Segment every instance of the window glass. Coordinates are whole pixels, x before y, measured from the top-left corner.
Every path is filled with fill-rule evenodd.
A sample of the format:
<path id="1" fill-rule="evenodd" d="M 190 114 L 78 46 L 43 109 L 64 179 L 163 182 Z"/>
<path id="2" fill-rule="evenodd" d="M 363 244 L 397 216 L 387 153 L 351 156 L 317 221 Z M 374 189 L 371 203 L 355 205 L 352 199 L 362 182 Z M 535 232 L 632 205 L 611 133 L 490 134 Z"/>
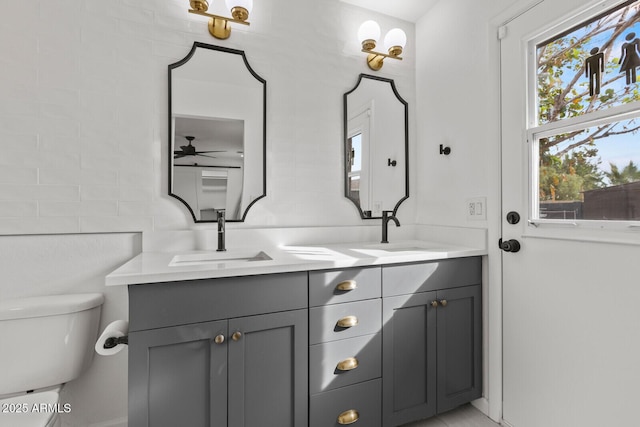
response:
<path id="1" fill-rule="evenodd" d="M 640 64 L 640 1 L 627 2 L 615 9 L 572 28 L 549 40 L 540 43 L 536 46 L 537 68 L 537 81 L 538 123 L 542 124 L 556 121 L 640 100 L 640 73 L 637 69 Z"/>
<path id="2" fill-rule="evenodd" d="M 640 220 L 640 102 L 640 46 L 640 1 L 628 1 L 606 12 L 574 26 L 550 39 L 535 45 L 536 61 L 536 90 L 535 127 L 530 130 L 535 146 L 532 157 L 533 191 L 538 193 L 532 211 L 532 219 L 567 220 L 623 220 Z"/>
<path id="3" fill-rule="evenodd" d="M 640 125 L 640 119 L 630 119 L 560 134 L 538 140 L 539 156 L 539 182 L 539 219 L 594 220 L 640 220 L 640 142 L 637 130 Z M 632 128 L 631 132 L 624 131 Z"/>

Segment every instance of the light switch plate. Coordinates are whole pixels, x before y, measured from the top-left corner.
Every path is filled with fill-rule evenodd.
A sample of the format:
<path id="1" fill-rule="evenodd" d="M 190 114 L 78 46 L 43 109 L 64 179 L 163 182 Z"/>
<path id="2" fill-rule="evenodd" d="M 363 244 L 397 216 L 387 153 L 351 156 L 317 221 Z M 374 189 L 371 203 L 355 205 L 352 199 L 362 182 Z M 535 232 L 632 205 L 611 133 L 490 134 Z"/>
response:
<path id="1" fill-rule="evenodd" d="M 474 198 L 466 199 L 465 206 L 468 221 L 469 220 L 486 220 L 486 197 L 478 197 Z"/>

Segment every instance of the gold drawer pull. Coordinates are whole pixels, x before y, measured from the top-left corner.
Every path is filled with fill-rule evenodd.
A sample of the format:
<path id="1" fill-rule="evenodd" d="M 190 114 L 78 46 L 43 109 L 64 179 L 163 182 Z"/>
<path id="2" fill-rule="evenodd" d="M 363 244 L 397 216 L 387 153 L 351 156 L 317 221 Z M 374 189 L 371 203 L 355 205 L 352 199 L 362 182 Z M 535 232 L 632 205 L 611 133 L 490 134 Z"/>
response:
<path id="1" fill-rule="evenodd" d="M 352 424 L 358 421 L 359 419 L 359 414 L 357 410 L 351 409 L 341 413 L 337 418 L 338 424 L 343 425 L 347 425 Z"/>
<path id="2" fill-rule="evenodd" d="M 445 299 L 443 299 L 440 301 L 440 305 L 443 307 L 446 307 L 448 303 L 449 302 Z"/>
<path id="3" fill-rule="evenodd" d="M 341 361 L 337 364 L 336 369 L 342 371 L 349 371 L 354 369 L 358 367 L 359 365 L 358 359 L 354 357 L 350 357 L 346 359 Z"/>
<path id="4" fill-rule="evenodd" d="M 358 325 L 358 319 L 356 316 L 350 315 L 351 316 L 346 316 L 342 318 L 337 321 L 337 326 L 343 328 L 349 328 Z"/>
<path id="5" fill-rule="evenodd" d="M 351 291 L 356 289 L 357 288 L 357 284 L 355 280 L 346 280 L 337 284 L 335 288 L 338 291 Z"/>

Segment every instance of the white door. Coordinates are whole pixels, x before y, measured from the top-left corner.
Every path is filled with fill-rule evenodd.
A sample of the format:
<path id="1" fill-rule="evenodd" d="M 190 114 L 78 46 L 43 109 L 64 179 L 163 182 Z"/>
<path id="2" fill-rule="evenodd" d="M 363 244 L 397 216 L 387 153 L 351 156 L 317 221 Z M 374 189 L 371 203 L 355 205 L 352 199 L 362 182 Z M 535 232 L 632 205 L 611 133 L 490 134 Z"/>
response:
<path id="1" fill-rule="evenodd" d="M 502 198 L 502 240 L 517 240 L 522 248 L 517 252 L 502 252 L 503 270 L 503 420 L 513 427 L 592 427 L 640 425 L 638 406 L 640 383 L 640 235 L 636 222 L 621 223 L 616 227 L 585 226 L 579 221 L 544 222 L 536 219 L 537 188 L 533 192 L 530 175 L 538 173 L 536 165 L 531 166 L 529 158 L 534 155 L 530 130 L 534 125 L 527 108 L 531 93 L 527 86 L 529 41 L 540 37 L 543 32 L 602 12 L 619 2 L 597 2 L 581 0 L 545 0 L 505 26 L 501 42 Z M 521 219 L 516 225 L 507 221 L 509 211 L 519 213 Z"/>

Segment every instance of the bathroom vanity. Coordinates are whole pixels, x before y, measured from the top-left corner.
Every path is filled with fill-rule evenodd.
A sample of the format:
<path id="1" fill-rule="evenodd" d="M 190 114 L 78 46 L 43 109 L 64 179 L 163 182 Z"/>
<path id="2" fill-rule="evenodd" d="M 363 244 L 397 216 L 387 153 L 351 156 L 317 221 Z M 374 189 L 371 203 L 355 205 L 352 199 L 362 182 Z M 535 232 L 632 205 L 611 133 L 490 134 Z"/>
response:
<path id="1" fill-rule="evenodd" d="M 305 273 L 279 274 L 151 284 L 143 286 L 132 286 L 129 290 L 130 308 L 129 357 L 129 426 L 256 426 L 260 425 L 287 426 L 305 425 L 307 420 L 306 399 L 307 377 L 307 296 Z M 278 392 L 264 392 L 270 388 Z"/>
<path id="2" fill-rule="evenodd" d="M 154 268 L 172 258 L 165 255 L 143 254 L 108 277 L 109 284 L 129 284 L 130 327 L 129 338 L 129 426 L 236 426 L 321 427 L 354 424 L 370 427 L 398 425 L 428 417 L 481 397 L 481 334 L 481 251 L 469 249 L 445 252 L 412 249 L 389 251 L 378 249 L 356 252 L 345 247 L 324 248 L 333 256 L 306 257 L 269 249 L 270 260 L 257 261 L 248 266 L 229 256 L 228 261 L 179 267 L 182 271 Z"/>

